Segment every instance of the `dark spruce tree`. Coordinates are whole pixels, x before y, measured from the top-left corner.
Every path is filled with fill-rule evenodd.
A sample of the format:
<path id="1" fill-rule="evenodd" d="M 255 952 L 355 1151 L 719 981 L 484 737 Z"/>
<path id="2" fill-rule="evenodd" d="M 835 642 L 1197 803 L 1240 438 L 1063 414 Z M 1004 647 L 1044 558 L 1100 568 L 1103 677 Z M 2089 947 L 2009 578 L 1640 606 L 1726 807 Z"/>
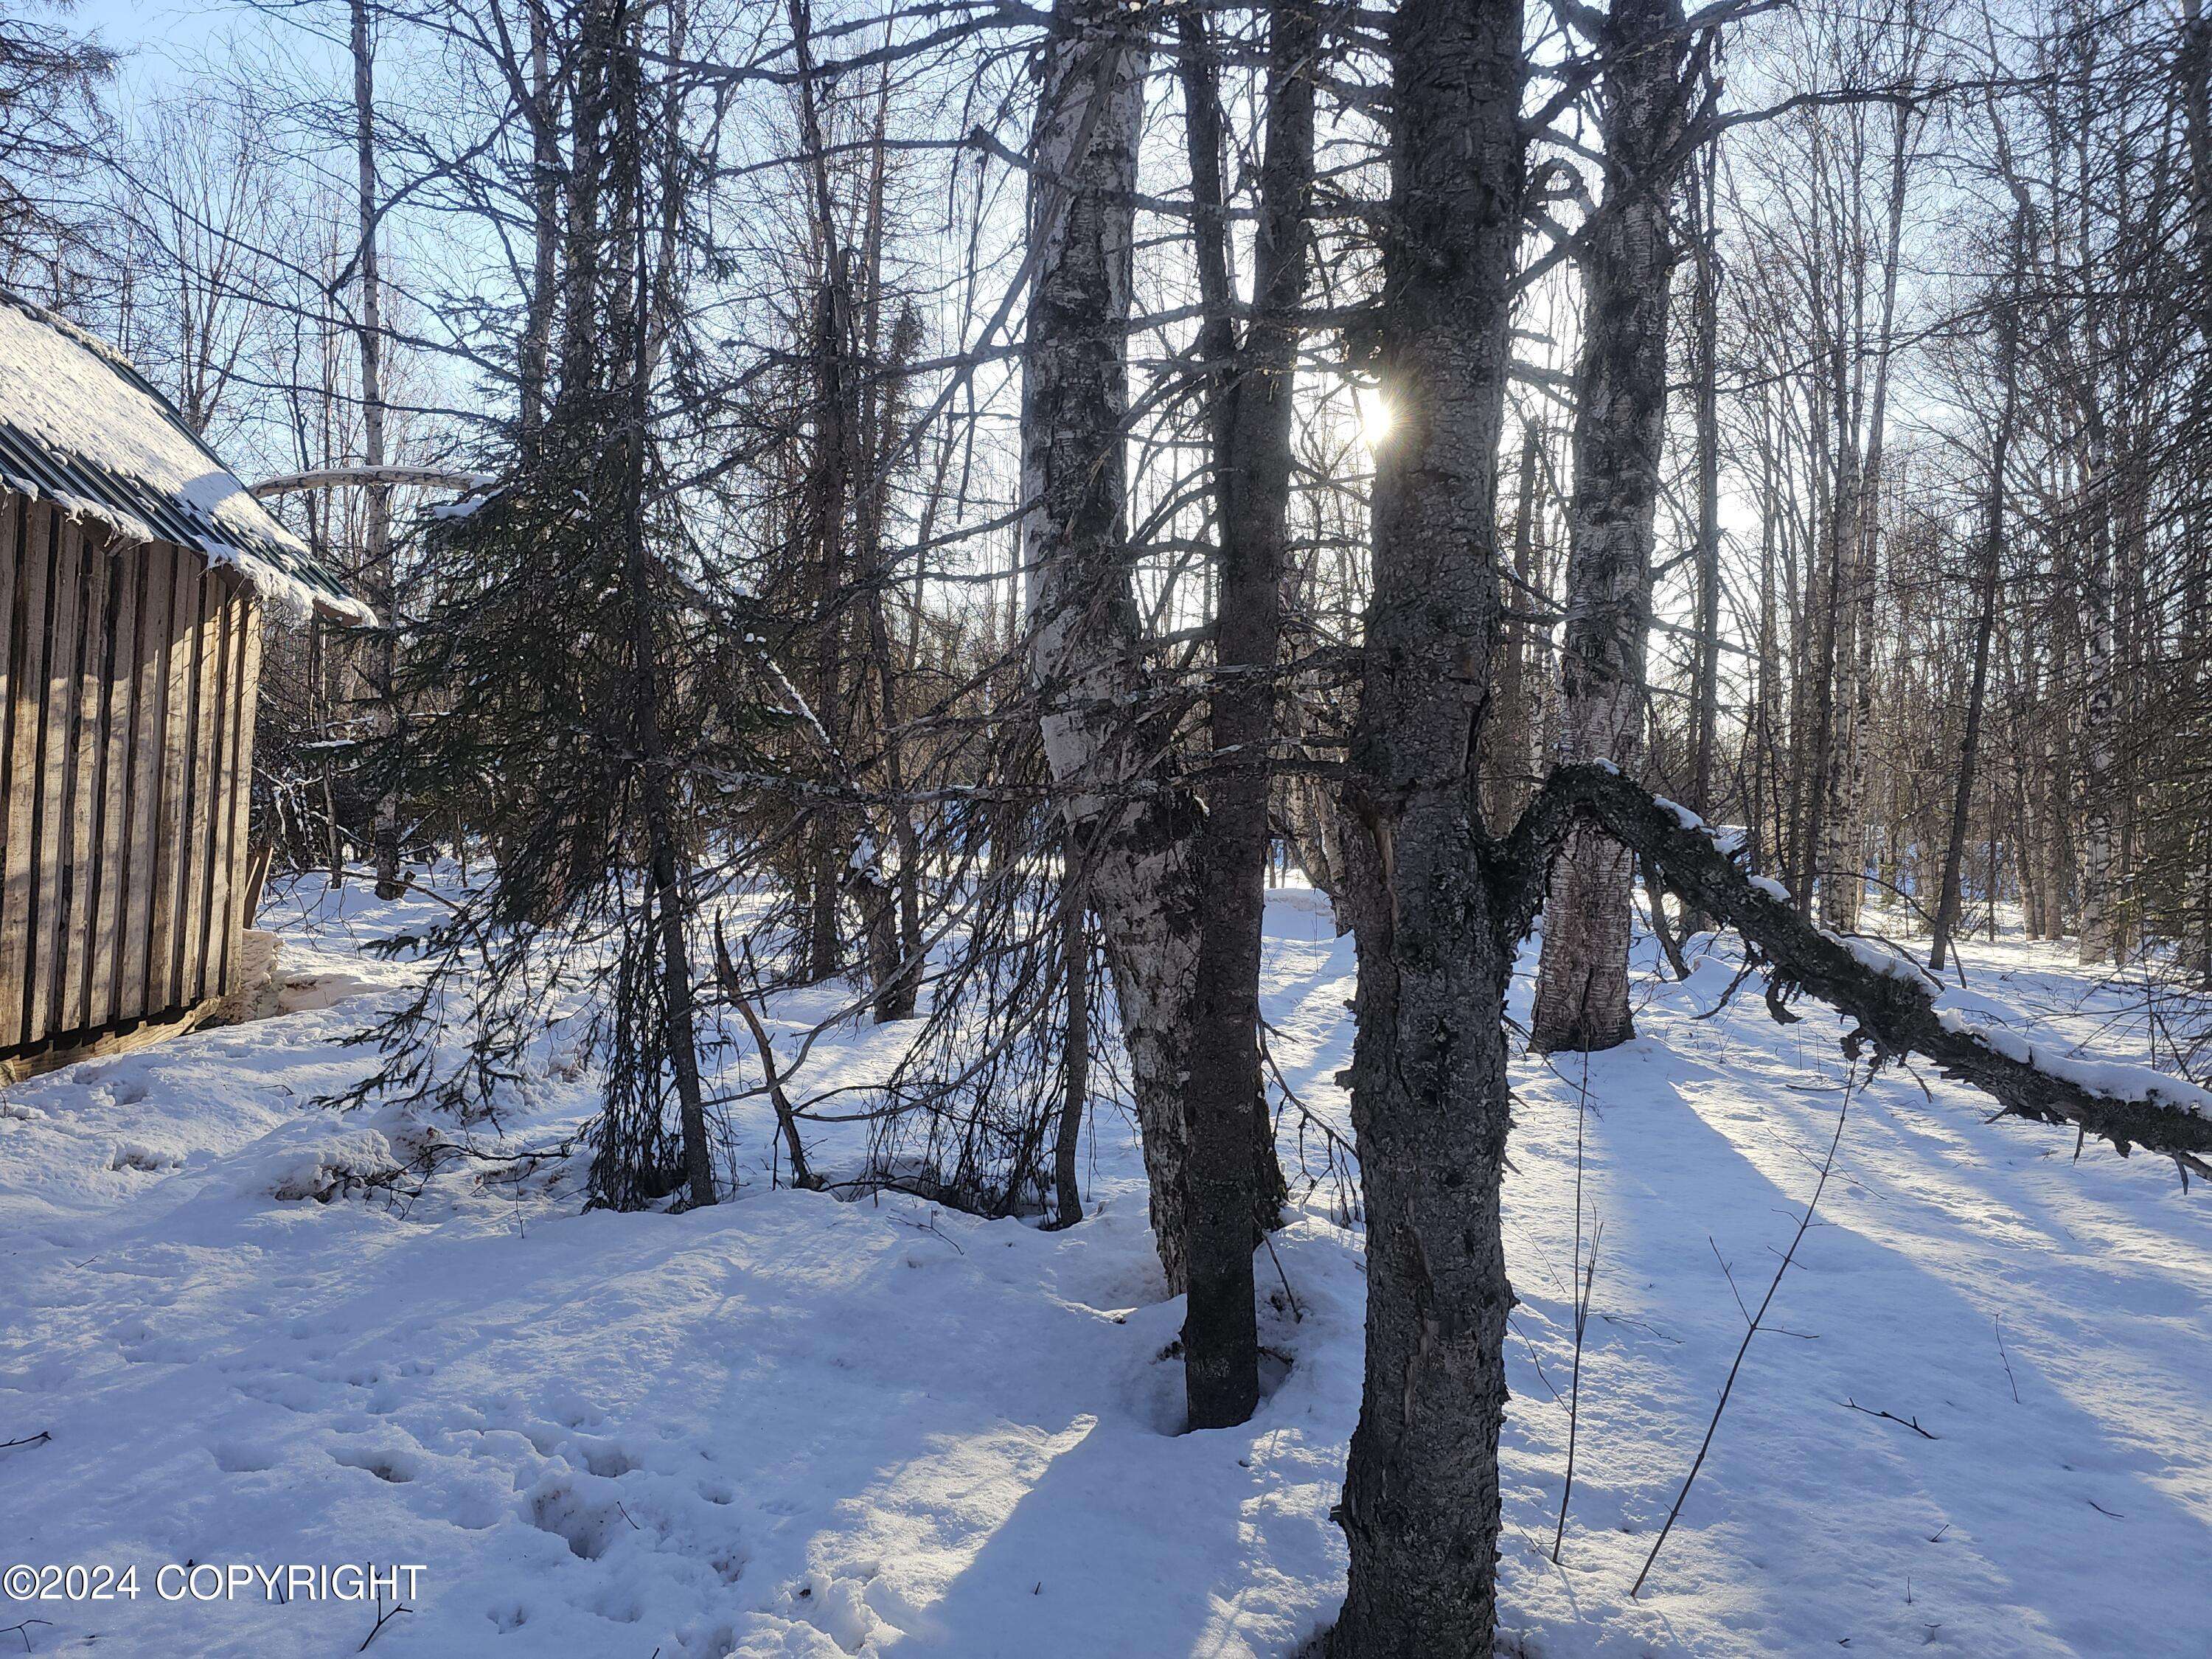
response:
<path id="1" fill-rule="evenodd" d="M 398 702 L 411 712 L 398 758 L 410 796 L 487 842 L 495 855 L 436 926 L 412 941 L 428 966 L 419 993 L 375 1030 L 386 1062 L 361 1091 L 424 1096 L 470 1118 L 495 1114 L 555 1007 L 572 998 L 587 1010 L 586 1053 L 605 1068 L 605 1106 L 592 1131 L 592 1202 L 634 1209 L 680 1193 L 686 1206 L 714 1202 L 717 1190 L 701 1073 L 706 1032 L 693 975 L 693 922 L 702 888 L 726 873 L 701 862 L 738 811 L 728 780 L 763 775 L 763 736 L 789 715 L 751 696 L 744 661 L 751 629 L 741 592 L 722 592 L 690 532 L 690 501 L 672 475 L 700 404 L 685 395 L 677 302 L 683 261 L 679 107 L 666 88 L 648 88 L 647 26 L 624 0 L 591 0 L 570 21 L 567 185 L 560 236 L 561 345 L 544 412 L 519 430 L 514 460 L 475 510 L 443 520 L 430 537 L 431 595 L 403 653 Z M 449 1030 L 466 1035 L 459 1062 L 442 1058 L 438 1039 Z"/>

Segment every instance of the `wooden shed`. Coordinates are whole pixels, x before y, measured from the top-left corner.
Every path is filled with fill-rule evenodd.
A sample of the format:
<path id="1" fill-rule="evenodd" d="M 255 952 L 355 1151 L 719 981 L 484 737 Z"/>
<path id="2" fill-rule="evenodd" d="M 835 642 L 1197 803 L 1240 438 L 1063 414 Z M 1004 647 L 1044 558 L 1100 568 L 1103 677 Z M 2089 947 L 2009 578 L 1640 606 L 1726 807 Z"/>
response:
<path id="1" fill-rule="evenodd" d="M 362 622 L 369 613 L 227 470 L 173 406 L 121 355 L 52 314 L 0 291 L 0 590 L 9 606 L 0 658 L 0 1074 L 20 1075 L 86 1052 L 129 1045 L 200 1023 L 240 988 L 247 967 L 252 749 L 264 606 L 303 620 L 313 609 Z"/>

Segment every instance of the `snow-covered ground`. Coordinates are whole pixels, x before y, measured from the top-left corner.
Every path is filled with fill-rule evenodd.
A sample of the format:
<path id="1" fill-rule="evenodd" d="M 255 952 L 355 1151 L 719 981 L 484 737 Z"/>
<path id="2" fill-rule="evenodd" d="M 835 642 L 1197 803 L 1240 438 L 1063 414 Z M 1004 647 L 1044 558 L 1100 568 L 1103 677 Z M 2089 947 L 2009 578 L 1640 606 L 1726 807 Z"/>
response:
<path id="1" fill-rule="evenodd" d="M 1128 1127 L 1103 1114 L 1091 1145 L 1094 1216 L 1064 1234 L 975 1219 L 904 1196 L 856 1202 L 768 1188 L 766 1123 L 737 1121 L 747 1187 L 734 1202 L 684 1216 L 582 1214 L 576 1169 L 498 1184 L 461 1169 L 410 1200 L 347 1189 L 344 1174 L 388 1164 L 400 1117 L 310 1108 L 368 1064 L 335 1044 L 408 970 L 362 956 L 361 945 L 417 921 L 406 906 L 305 890 L 272 903 L 295 985 L 286 1016 L 71 1069 L 6 1091 L 0 1115 L 0 1440 L 49 1436 L 0 1453 L 0 1563 L 137 1565 L 137 1600 L 0 1603 L 4 1650 L 178 1656 L 350 1654 L 373 1631 L 373 1602 L 161 1598 L 163 1565 L 419 1564 L 405 1612 L 374 1634 L 374 1655 L 608 1656 L 1286 1656 L 1327 1621 L 1342 1593 L 1343 1547 L 1328 1517 L 1358 1401 L 1361 1245 L 1320 1187 L 1276 1245 L 1297 1313 L 1264 1259 L 1267 1343 L 1291 1364 L 1246 1429 L 1178 1436 L 1177 1304 L 1162 1301 Z M 1529 1656 L 1877 1653 L 2201 1655 L 2212 1624 L 2212 1194 L 2183 1195 L 2171 1165 L 2073 1152 L 2065 1133 L 1983 1122 L 1976 1098 L 1937 1079 L 1888 1075 L 1853 1097 L 1833 1181 L 1745 1364 L 1711 1455 L 1639 1601 L 1626 1593 L 1696 1450 L 1743 1330 L 1796 1227 L 1842 1100 L 1833 1019 L 1773 1025 L 1753 988 L 1711 1019 L 1731 969 L 1715 958 L 1680 986 L 1645 975 L 1637 1042 L 1589 1061 L 1583 1221 L 1598 1244 L 1571 1510 L 1561 1565 L 1548 1560 L 1567 1440 L 1580 1061 L 1522 1061 L 1507 1226 L 1517 1290 L 1505 1445 L 1504 1650 Z M 1273 904 L 1266 1002 L 1275 1060 L 1309 1106 L 1343 1127 L 1352 961 L 1307 894 Z M 2019 940 L 1970 945 L 1965 1008 L 2139 1060 L 2130 996 Z M 817 1046 L 798 1085 L 806 1092 L 880 1072 L 900 1034 L 870 1030 Z M 515 1139 L 540 1145 L 590 1109 L 592 1083 L 554 1061 Z M 798 1032 L 831 1006 L 813 993 L 776 1004 L 777 1030 Z"/>

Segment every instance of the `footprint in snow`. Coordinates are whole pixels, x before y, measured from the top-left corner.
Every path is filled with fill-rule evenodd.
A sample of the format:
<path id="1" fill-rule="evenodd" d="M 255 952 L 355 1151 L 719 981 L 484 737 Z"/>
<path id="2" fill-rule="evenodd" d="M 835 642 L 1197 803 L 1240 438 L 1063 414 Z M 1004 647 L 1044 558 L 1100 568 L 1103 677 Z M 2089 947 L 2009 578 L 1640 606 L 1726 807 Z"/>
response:
<path id="1" fill-rule="evenodd" d="M 485 1492 L 478 1490 L 466 1490 L 458 1494 L 452 1504 L 447 1518 L 451 1524 L 462 1530 L 477 1532 L 490 1530 L 509 1517 L 511 1512 Z"/>
<path id="2" fill-rule="evenodd" d="M 569 1389 L 558 1389 L 546 1396 L 545 1409 L 553 1420 L 572 1430 L 599 1427 L 607 1420 L 605 1412 L 584 1395 Z"/>
<path id="3" fill-rule="evenodd" d="M 244 1397 L 264 1404 L 276 1406 L 292 1413 L 303 1414 L 315 1412 L 320 1403 L 317 1397 L 315 1385 L 301 1377 L 285 1377 L 270 1382 L 258 1381 L 233 1383 L 233 1389 Z"/>
<path id="4" fill-rule="evenodd" d="M 410 1454 L 393 1449 L 347 1449 L 331 1453 L 332 1460 L 343 1466 L 361 1469 L 389 1484 L 408 1484 L 417 1477 L 416 1460 Z"/>
<path id="5" fill-rule="evenodd" d="M 589 1610 L 611 1621 L 621 1623 L 637 1623 L 644 1615 L 644 1604 L 635 1589 L 617 1583 L 595 1596 L 588 1605 Z"/>
<path id="6" fill-rule="evenodd" d="M 278 1460 L 275 1453 L 265 1446 L 245 1441 L 227 1440 L 215 1443 L 209 1448 L 218 1469 L 228 1474 L 243 1474 L 261 1472 L 273 1468 Z"/>
<path id="7" fill-rule="evenodd" d="M 167 1170 L 182 1167 L 183 1158 L 175 1152 L 136 1142 L 118 1143 L 112 1154 L 109 1167 L 112 1172 L 133 1171 L 145 1173 L 159 1173 Z"/>
<path id="8" fill-rule="evenodd" d="M 563 1540 L 572 1554 L 582 1560 L 598 1560 L 613 1543 L 615 1528 L 623 1524 L 618 1512 L 586 1499 L 566 1482 L 556 1480 L 545 1484 L 531 1498 L 529 1518 L 540 1530 Z"/>
<path id="9" fill-rule="evenodd" d="M 585 1468 L 593 1475 L 606 1479 L 616 1479 L 640 1469 L 642 1466 L 619 1445 L 611 1443 L 603 1443 L 598 1445 L 581 1448 L 581 1455 Z"/>
<path id="10" fill-rule="evenodd" d="M 520 1602 L 492 1607 L 486 1615 L 501 1634 L 510 1633 L 520 1629 L 528 1622 L 528 1610 Z"/>

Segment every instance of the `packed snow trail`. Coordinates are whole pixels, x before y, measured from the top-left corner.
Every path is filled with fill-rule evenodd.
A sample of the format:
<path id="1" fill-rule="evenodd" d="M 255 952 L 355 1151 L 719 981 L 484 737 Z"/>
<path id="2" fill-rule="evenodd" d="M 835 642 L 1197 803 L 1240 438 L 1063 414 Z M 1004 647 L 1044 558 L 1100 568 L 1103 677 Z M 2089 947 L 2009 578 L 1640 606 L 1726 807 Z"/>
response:
<path id="1" fill-rule="evenodd" d="M 410 1203 L 350 1184 L 414 1133 L 404 1114 L 309 1109 L 368 1064 L 333 1043 L 406 975 L 359 947 L 416 920 L 407 905 L 301 891 L 285 942 L 293 1012 L 20 1085 L 0 1109 L 0 1439 L 52 1436 L 0 1455 L 0 1563 L 137 1565 L 137 1601 L 0 1604 L 34 1653 L 280 1656 L 352 1652 L 376 1620 L 371 1601 L 160 1599 L 152 1576 L 165 1563 L 421 1565 L 416 1595 L 375 1637 L 375 1655 L 615 1656 L 1285 1656 L 1325 1624 L 1342 1591 L 1342 1543 L 1328 1518 L 1358 1400 L 1361 1252 L 1324 1182 L 1277 1246 L 1299 1318 L 1263 1259 L 1272 1394 L 1245 1429 L 1178 1437 L 1177 1303 L 1161 1302 L 1137 1150 L 1120 1115 L 1103 1113 L 1086 1151 L 1095 1214 L 1068 1233 L 978 1220 L 920 1201 L 767 1191 L 765 1110 L 735 1123 L 747 1187 L 738 1200 L 684 1217 L 583 1215 L 577 1165 L 505 1184 L 458 1170 Z M 1522 1060 L 1506 1225 L 1517 1291 L 1504 1461 L 1504 1650 L 1533 1656 L 1881 1653 L 2196 1655 L 2212 1612 L 2212 1474 L 2199 1450 L 2212 1389 L 2212 1213 L 2160 1164 L 2070 1159 L 2066 1133 L 1984 1123 L 1970 1091 L 1887 1074 L 1856 1096 L 1821 1212 L 1750 1352 L 1711 1457 L 1640 1601 L 1626 1595 L 1709 1418 L 1743 1323 L 1722 1261 L 1754 1306 L 1813 1186 L 1843 1080 L 1832 1020 L 1775 1027 L 1752 989 L 1707 1021 L 1733 969 L 1714 958 L 1682 986 L 1641 975 L 1638 1040 L 1589 1060 L 1584 1231 L 1601 1223 L 1564 1565 L 1547 1560 L 1565 1449 L 1578 1056 Z M 1293 1091 L 1343 1133 L 1353 962 L 1308 893 L 1273 904 L 1266 997 L 1272 1054 Z M 2054 951 L 1974 945 L 1960 1008 L 2132 1060 L 2125 989 L 2095 989 Z M 595 1084 L 553 1051 L 514 1139 L 542 1145 L 589 1112 Z M 881 1075 L 902 1034 L 863 1028 L 815 1047 L 795 1093 Z M 778 1034 L 799 1032 L 833 1006 L 817 991 L 774 1004 Z M 849 1170 L 860 1142 L 824 1133 L 817 1164 Z"/>

